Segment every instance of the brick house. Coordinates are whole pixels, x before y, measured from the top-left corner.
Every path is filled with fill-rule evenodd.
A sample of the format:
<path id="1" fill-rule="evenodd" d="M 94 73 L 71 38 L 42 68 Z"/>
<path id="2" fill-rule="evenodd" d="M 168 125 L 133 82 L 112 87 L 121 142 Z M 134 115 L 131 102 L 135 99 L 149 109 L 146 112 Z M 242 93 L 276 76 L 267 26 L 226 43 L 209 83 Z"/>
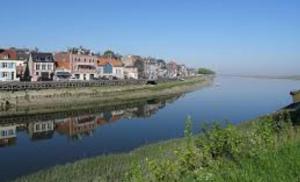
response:
<path id="1" fill-rule="evenodd" d="M 99 58 L 88 50 L 81 48 L 74 48 L 67 51 L 69 52 L 64 52 L 56 53 L 55 56 L 56 63 L 57 69 L 63 70 L 72 74 L 73 77 L 80 80 L 90 80 L 96 77 L 97 71 L 96 72 L 96 67 L 98 59 Z"/>

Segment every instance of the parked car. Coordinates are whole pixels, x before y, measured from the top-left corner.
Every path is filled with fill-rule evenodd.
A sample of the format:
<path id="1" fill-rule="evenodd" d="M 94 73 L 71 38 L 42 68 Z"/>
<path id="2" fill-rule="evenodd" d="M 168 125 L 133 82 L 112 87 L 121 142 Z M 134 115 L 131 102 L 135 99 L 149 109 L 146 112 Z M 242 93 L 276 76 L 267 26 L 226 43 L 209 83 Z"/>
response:
<path id="1" fill-rule="evenodd" d="M 69 80 L 72 76 L 71 73 L 67 72 L 56 72 L 53 78 L 54 81 L 65 81 Z"/>

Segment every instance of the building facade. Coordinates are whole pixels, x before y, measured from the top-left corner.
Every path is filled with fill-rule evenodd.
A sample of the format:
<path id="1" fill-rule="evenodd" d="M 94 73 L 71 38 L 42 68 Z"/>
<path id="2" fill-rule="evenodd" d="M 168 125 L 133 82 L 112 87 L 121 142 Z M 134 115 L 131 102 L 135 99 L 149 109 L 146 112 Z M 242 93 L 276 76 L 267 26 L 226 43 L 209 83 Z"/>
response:
<path id="1" fill-rule="evenodd" d="M 54 74 L 55 66 L 54 58 L 52 54 L 53 53 L 35 52 L 31 52 L 28 63 L 32 81 L 48 81 L 52 80 Z"/>
<path id="2" fill-rule="evenodd" d="M 97 65 L 97 74 L 99 78 L 103 78 L 114 79 L 114 78 L 119 79 L 124 79 L 124 65 L 120 60 L 112 58 L 101 57 L 98 62 Z"/>
<path id="3" fill-rule="evenodd" d="M 97 72 L 96 68 L 98 60 L 98 56 L 95 55 L 88 50 L 80 47 L 81 48 L 73 48 L 69 50 L 67 51 L 69 52 L 60 52 L 55 54 L 55 57 L 57 69 L 67 72 L 71 73 L 73 78 L 80 80 L 91 80 L 97 77 Z"/>
<path id="4" fill-rule="evenodd" d="M 167 67 L 167 77 L 170 78 L 176 78 L 178 75 L 178 71 L 176 62 L 172 61 L 170 62 L 166 65 Z"/>
<path id="5" fill-rule="evenodd" d="M 24 64 L 24 60 L 19 60 L 18 61 L 16 52 L 13 50 L 0 50 L 0 81 L 18 81 L 20 80 L 20 76 L 23 74 L 24 68 L 23 70 Z"/>
<path id="6" fill-rule="evenodd" d="M 124 78 L 127 79 L 136 79 L 137 81 L 138 77 L 138 68 L 133 66 L 125 66 L 124 69 Z"/>

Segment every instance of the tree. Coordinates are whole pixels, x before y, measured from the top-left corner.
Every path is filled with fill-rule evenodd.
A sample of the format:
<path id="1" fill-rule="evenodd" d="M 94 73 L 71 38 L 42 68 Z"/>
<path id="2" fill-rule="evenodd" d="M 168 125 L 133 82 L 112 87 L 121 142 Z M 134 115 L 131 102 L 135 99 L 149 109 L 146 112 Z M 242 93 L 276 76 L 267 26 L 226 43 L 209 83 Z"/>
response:
<path id="1" fill-rule="evenodd" d="M 27 65 L 26 63 L 26 68 L 24 74 L 23 81 L 27 81 L 30 82 L 31 80 L 30 72 L 29 67 L 28 63 Z"/>
<path id="2" fill-rule="evenodd" d="M 106 57 L 115 58 L 116 56 L 114 52 L 110 50 L 108 50 L 104 52 L 103 56 Z"/>
<path id="3" fill-rule="evenodd" d="M 215 72 L 209 69 L 205 68 L 199 68 L 198 70 L 198 74 L 212 75 L 216 73 Z"/>

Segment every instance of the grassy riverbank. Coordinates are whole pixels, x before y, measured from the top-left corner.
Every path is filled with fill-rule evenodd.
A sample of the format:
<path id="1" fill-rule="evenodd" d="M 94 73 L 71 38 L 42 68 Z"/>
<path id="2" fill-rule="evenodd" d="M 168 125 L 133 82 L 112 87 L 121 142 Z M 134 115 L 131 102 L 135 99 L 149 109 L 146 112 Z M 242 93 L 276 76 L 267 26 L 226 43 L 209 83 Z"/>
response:
<path id="1" fill-rule="evenodd" d="M 195 78 L 187 79 L 184 81 L 174 81 L 163 83 L 156 85 L 140 85 L 120 86 L 90 87 L 73 89 L 75 88 L 56 89 L 23 91 L 13 92 L 0 92 L 0 96 L 1 100 L 10 103 L 8 107 L 2 108 L 2 112 L 0 109 L 0 116 L 47 113 L 51 113 L 71 110 L 84 108 L 92 105 L 105 106 L 115 104 L 121 104 L 130 100 L 134 100 L 148 98 L 153 98 L 161 96 L 168 96 L 183 93 L 210 84 L 213 78 L 211 77 L 197 77 Z"/>
<path id="2" fill-rule="evenodd" d="M 279 117 L 268 116 L 237 126 L 228 125 L 227 127 L 221 127 L 218 125 L 209 125 L 203 128 L 203 134 L 193 136 L 191 133 L 191 120 L 186 120 L 185 138 L 168 141 L 143 147 L 126 154 L 111 155 L 82 160 L 74 163 L 55 167 L 48 170 L 41 171 L 29 176 L 18 179 L 17 181 L 123 181 L 238 181 L 299 181 L 300 159 L 300 137 L 298 128 L 292 125 L 292 121 L 290 121 L 288 115 L 284 114 Z"/>

